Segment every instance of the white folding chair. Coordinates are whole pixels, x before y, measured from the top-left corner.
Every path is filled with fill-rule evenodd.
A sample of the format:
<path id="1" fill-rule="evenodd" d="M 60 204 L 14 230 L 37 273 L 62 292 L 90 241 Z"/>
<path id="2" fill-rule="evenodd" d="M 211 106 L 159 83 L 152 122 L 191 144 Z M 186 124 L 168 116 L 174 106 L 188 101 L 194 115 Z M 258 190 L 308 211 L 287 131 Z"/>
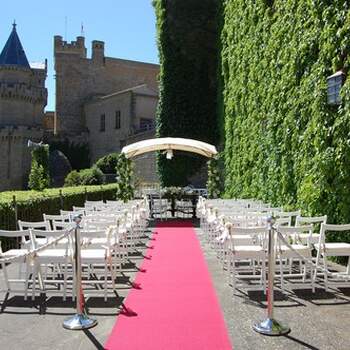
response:
<path id="1" fill-rule="evenodd" d="M 293 223 L 293 218 L 296 218 L 297 216 L 301 216 L 301 211 L 299 210 L 295 211 L 280 211 L 276 213 L 275 213 L 278 218 L 290 218 L 290 222 L 289 225 L 290 227 Z"/>
<path id="2" fill-rule="evenodd" d="M 98 239 L 100 238 L 105 239 L 105 244 L 103 244 L 98 248 L 96 248 L 96 243 L 92 245 L 86 244 L 81 251 L 81 260 L 82 264 L 89 266 L 88 273 L 96 278 L 92 279 L 88 278 L 83 280 L 83 284 L 93 284 L 97 286 L 103 286 L 103 290 L 104 300 L 107 301 L 108 291 L 108 274 L 111 278 L 112 290 L 113 292 L 115 289 L 115 268 L 113 265 L 113 247 L 111 243 L 111 238 L 112 232 L 109 228 L 107 231 L 98 231 L 94 232 L 88 231 L 81 231 L 81 239 Z M 101 281 L 98 274 L 101 270 L 100 267 L 102 267 L 103 276 Z"/>
<path id="3" fill-rule="evenodd" d="M 343 281 L 346 280 L 345 286 L 348 287 L 350 278 L 350 244 L 345 242 L 338 241 L 334 242 L 327 242 L 327 234 L 332 232 L 337 233 L 346 231 L 350 231 L 350 224 L 339 225 L 333 224 L 327 224 L 321 223 L 319 242 L 314 244 L 315 249 L 317 250 L 316 265 L 314 276 L 315 281 L 317 277 L 317 270 L 319 267 L 323 268 L 324 281 L 325 289 L 328 290 L 329 284 L 328 277 L 331 276 L 337 277 L 342 279 Z M 340 272 L 332 273 L 328 270 L 327 257 L 348 257 L 348 264 L 345 272 Z M 337 286 L 341 286 L 341 283 L 336 283 Z M 335 238 L 333 235 L 333 239 Z"/>
<path id="4" fill-rule="evenodd" d="M 69 215 L 53 215 L 43 214 L 43 218 L 45 222 L 46 221 L 50 223 L 50 229 L 54 229 L 52 222 L 54 221 L 59 222 L 57 221 L 65 222 L 69 222 L 70 218 L 69 219 Z"/>
<path id="5" fill-rule="evenodd" d="M 41 267 L 44 267 L 43 281 L 45 286 L 51 284 L 58 286 L 59 285 L 63 285 L 63 300 L 66 300 L 67 292 L 68 268 L 72 263 L 73 252 L 72 247 L 71 238 L 68 236 L 67 238 L 63 238 L 59 243 L 59 248 L 51 247 L 37 253 L 35 261 L 36 272 L 38 271 L 42 271 Z M 60 230 L 54 231 L 31 230 L 33 242 L 33 246 L 35 249 L 45 244 L 49 243 L 63 234 L 69 232 Z M 58 277 L 63 274 L 63 279 Z M 45 287 L 45 292 L 49 291 Z"/>
<path id="6" fill-rule="evenodd" d="M 236 280 L 239 279 L 241 280 L 246 279 L 252 280 L 258 278 L 260 281 L 260 286 L 265 293 L 266 289 L 266 255 L 265 248 L 258 244 L 246 245 L 240 245 L 235 239 L 235 235 L 248 235 L 246 236 L 261 235 L 266 236 L 268 232 L 267 227 L 244 228 L 238 227 L 234 227 L 231 223 L 227 223 L 226 226 L 230 237 L 228 251 L 229 264 L 228 269 L 229 275 L 232 275 L 232 280 L 233 288 L 235 289 L 237 284 Z M 260 273 L 258 275 L 256 271 L 260 269 Z M 238 273 L 242 270 L 242 274 Z"/>
<path id="7" fill-rule="evenodd" d="M 325 216 L 311 217 L 307 217 L 297 216 L 296 219 L 296 226 L 307 225 L 312 225 L 312 229 L 307 233 L 303 233 L 295 237 L 300 242 L 307 245 L 311 248 L 312 248 L 313 244 L 318 242 L 320 234 L 319 235 L 320 230 L 320 227 L 318 227 L 318 233 L 314 232 L 315 230 L 315 226 L 317 226 L 323 223 L 326 224 L 327 220 L 327 215 L 323 215 Z"/>
<path id="8" fill-rule="evenodd" d="M 31 262 L 31 260 L 25 257 L 28 252 L 32 249 L 31 242 L 32 235 L 29 230 L 14 231 L 10 231 L 0 230 L 0 238 L 14 239 L 21 240 L 26 242 L 25 248 L 17 249 L 12 249 L 5 251 L 2 250 L 2 243 L 0 239 L 0 265 L 4 275 L 6 290 L 7 293 L 24 293 L 24 299 L 27 300 L 28 288 L 30 282 L 35 287 L 34 275 L 34 266 Z M 2 259 L 7 259 L 8 258 L 17 258 L 9 265 L 19 264 L 19 269 L 18 278 L 10 278 L 9 276 L 8 263 L 4 260 L 2 263 Z M 23 284 L 23 289 L 12 288 L 14 284 Z M 24 277 L 22 277 L 22 265 L 25 265 L 24 273 Z M 35 299 L 34 298 L 33 293 L 31 298 Z M 30 280 L 30 275 L 32 277 Z"/>
<path id="9" fill-rule="evenodd" d="M 21 231 L 22 230 L 26 230 L 31 229 L 47 231 L 51 230 L 50 222 L 46 221 L 34 222 L 29 222 L 18 220 L 18 225 Z M 29 241 L 22 240 L 22 247 L 27 247 L 26 245 L 30 243 Z M 44 240 L 39 244 L 45 244 L 46 240 Z M 40 240 L 37 240 L 37 242 L 38 244 Z"/>
<path id="10" fill-rule="evenodd" d="M 41 230 L 51 230 L 50 223 L 46 221 L 34 222 L 29 222 L 18 220 L 18 225 L 21 231 L 22 230 L 32 229 Z"/>
<path id="11" fill-rule="evenodd" d="M 281 289 L 284 289 L 285 285 L 284 279 L 287 278 L 292 282 L 291 287 L 296 288 L 300 286 L 304 287 L 308 282 L 311 286 L 314 292 L 314 287 L 312 259 L 312 252 L 310 248 L 300 243 L 293 243 L 293 239 L 295 235 L 297 236 L 313 229 L 311 225 L 294 227 L 279 225 L 276 230 L 281 234 L 285 241 L 284 243 L 279 237 L 277 240 L 277 258 L 279 261 L 279 269 L 281 285 Z M 299 262 L 299 270 L 292 264 L 297 261 Z M 302 281 L 297 280 L 298 277 L 302 277 Z M 311 277 L 307 280 L 308 275 Z"/>

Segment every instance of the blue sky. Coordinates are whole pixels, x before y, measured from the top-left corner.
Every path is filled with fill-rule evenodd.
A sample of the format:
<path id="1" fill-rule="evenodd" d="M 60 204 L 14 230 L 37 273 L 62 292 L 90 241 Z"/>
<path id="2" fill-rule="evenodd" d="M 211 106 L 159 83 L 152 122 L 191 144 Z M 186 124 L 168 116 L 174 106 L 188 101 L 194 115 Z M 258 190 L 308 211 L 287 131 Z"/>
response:
<path id="1" fill-rule="evenodd" d="M 87 49 L 90 58 L 91 40 L 105 40 L 105 51 L 107 56 L 148 62 L 153 63 L 158 63 L 158 54 L 156 45 L 155 14 L 150 0 L 102 0 L 98 1 L 88 0 L 60 0 L 56 1 L 38 0 L 17 0 L 16 2 L 6 1 L 1 4 L 0 39 L 0 49 L 1 51 L 11 31 L 13 20 L 16 20 L 18 33 L 28 58 L 29 62 L 39 62 L 47 58 L 49 67 L 46 85 L 49 91 L 49 99 L 46 110 L 54 110 L 54 97 L 55 91 L 53 61 L 53 35 L 61 35 L 65 37 L 66 32 L 68 41 L 74 40 L 81 32 L 81 24 L 83 23 Z M 103 4 L 102 8 L 97 4 Z"/>

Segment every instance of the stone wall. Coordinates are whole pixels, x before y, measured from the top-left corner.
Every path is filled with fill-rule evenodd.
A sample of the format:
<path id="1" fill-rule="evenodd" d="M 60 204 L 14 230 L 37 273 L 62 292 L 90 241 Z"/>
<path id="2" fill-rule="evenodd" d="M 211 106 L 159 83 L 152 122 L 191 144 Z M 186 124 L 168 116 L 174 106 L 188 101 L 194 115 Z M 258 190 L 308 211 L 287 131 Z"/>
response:
<path id="1" fill-rule="evenodd" d="M 39 128 L 30 128 L 22 126 L 17 128 L 11 127 L 5 127 L 0 129 L 0 191 L 12 189 L 21 189 L 26 187 L 31 163 L 31 152 L 27 145 L 29 139 L 35 142 L 41 141 L 43 136 L 43 129 Z"/>
<path id="2" fill-rule="evenodd" d="M 136 157 L 132 159 L 134 166 L 134 173 L 136 177 L 136 182 L 151 183 L 158 183 L 159 179 L 157 174 L 156 163 L 156 152 L 150 152 Z M 128 145 L 142 140 L 155 138 L 155 130 L 149 130 L 149 131 L 128 137 L 127 142 Z"/>
<path id="3" fill-rule="evenodd" d="M 89 134 L 89 145 L 91 160 L 93 162 L 105 155 L 112 152 L 120 152 L 123 146 L 125 146 L 128 138 L 137 133 L 136 139 L 142 140 L 143 134 L 140 129 L 142 120 L 150 121 L 150 125 L 154 125 L 155 121 L 155 116 L 158 100 L 158 94 L 145 86 L 141 86 L 98 98 L 86 104 L 84 108 L 86 123 Z M 105 117 L 105 129 L 101 131 L 101 116 Z M 120 117 L 120 125 L 116 125 L 116 117 L 117 113 Z"/>
<path id="4" fill-rule="evenodd" d="M 131 126 L 130 122 L 132 95 L 131 91 L 99 100 L 85 105 L 86 124 L 89 134 L 89 145 L 91 161 L 93 163 L 98 159 L 109 153 L 116 152 L 120 152 L 121 148 L 125 145 L 127 136 L 129 135 Z M 116 129 L 116 111 L 120 111 L 120 128 Z M 101 117 L 102 113 L 105 117 L 105 129 L 103 132 L 100 127 Z"/>
<path id="5" fill-rule="evenodd" d="M 92 59 L 87 58 L 84 37 L 79 37 L 71 43 L 64 42 L 60 36 L 56 36 L 54 44 L 56 79 L 57 114 L 60 121 L 60 131 L 66 133 L 79 133 L 85 130 L 85 119 L 83 111 L 83 105 L 90 100 L 93 96 L 110 94 L 145 83 L 156 91 L 158 90 L 158 84 L 157 79 L 159 72 L 159 65 L 105 57 L 104 52 L 104 43 L 99 41 L 92 42 Z"/>

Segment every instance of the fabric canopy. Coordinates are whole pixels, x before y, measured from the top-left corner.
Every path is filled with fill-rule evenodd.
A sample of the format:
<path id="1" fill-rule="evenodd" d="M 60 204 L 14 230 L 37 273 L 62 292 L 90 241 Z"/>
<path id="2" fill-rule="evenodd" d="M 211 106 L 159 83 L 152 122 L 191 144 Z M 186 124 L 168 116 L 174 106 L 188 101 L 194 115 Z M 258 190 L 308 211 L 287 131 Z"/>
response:
<path id="1" fill-rule="evenodd" d="M 127 146 L 123 147 L 122 151 L 128 159 L 142 154 L 154 151 L 160 151 L 164 150 L 168 151 L 173 150 L 185 151 L 199 154 L 206 157 L 210 158 L 217 154 L 217 150 L 213 145 L 203 142 L 195 140 L 182 138 L 174 138 L 169 137 L 165 138 L 158 138 L 145 140 L 131 144 Z"/>

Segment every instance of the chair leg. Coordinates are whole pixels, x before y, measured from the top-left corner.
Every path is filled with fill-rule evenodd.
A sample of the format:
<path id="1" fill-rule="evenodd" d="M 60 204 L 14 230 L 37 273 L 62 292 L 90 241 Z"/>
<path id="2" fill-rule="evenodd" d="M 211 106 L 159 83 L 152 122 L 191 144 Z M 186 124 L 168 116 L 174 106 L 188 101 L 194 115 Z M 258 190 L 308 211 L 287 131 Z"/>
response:
<path id="1" fill-rule="evenodd" d="M 348 262 L 347 266 L 346 273 L 349 277 L 350 273 L 350 255 L 348 258 Z"/>
<path id="2" fill-rule="evenodd" d="M 326 256 L 324 255 L 323 255 L 323 262 L 324 274 L 324 278 L 325 290 L 328 291 L 328 268 L 326 260 Z"/>
<path id="3" fill-rule="evenodd" d="M 314 265 L 310 264 L 310 276 L 311 282 L 312 292 L 315 293 L 315 285 L 313 277 L 313 266 Z"/>
<path id="4" fill-rule="evenodd" d="M 36 286 L 36 281 L 37 271 L 36 264 L 34 264 L 34 266 L 32 268 L 32 299 L 34 302 L 35 298 Z"/>
<path id="5" fill-rule="evenodd" d="M 108 267 L 106 262 L 105 261 L 104 276 L 104 301 L 107 302 L 107 277 L 108 279 L 107 271 Z"/>
<path id="6" fill-rule="evenodd" d="M 8 278 L 7 267 L 6 269 L 6 264 L 4 263 L 5 264 L 0 264 L 0 265 L 2 269 L 4 274 L 6 287 L 8 293 L 10 290 L 10 286 Z"/>
<path id="7" fill-rule="evenodd" d="M 25 277 L 25 281 L 24 296 L 24 300 L 27 301 L 28 294 L 29 278 L 29 268 L 30 266 L 28 262 L 26 264 Z"/>
<path id="8" fill-rule="evenodd" d="M 283 265 L 283 260 L 280 256 L 279 260 L 280 270 L 280 278 L 281 290 L 284 290 L 284 280 Z"/>
<path id="9" fill-rule="evenodd" d="M 262 281 L 264 294 L 266 295 L 266 261 L 264 256 L 261 261 L 262 267 L 261 265 Z"/>
<path id="10" fill-rule="evenodd" d="M 67 260 L 64 265 L 63 272 L 64 275 L 63 276 L 64 279 L 63 284 L 63 301 L 66 301 L 67 289 Z"/>
<path id="11" fill-rule="evenodd" d="M 232 262 L 232 280 L 233 294 L 235 294 L 236 284 L 236 273 L 235 264 L 235 260 L 233 257 Z"/>

